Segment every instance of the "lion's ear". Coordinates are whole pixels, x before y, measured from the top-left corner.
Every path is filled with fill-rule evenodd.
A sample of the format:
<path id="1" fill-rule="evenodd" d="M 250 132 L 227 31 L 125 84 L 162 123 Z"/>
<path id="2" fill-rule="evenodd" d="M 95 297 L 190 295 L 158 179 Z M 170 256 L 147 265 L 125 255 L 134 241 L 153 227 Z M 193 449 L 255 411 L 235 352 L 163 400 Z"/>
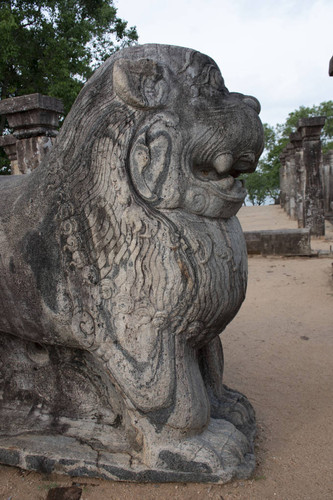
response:
<path id="1" fill-rule="evenodd" d="M 166 103 L 169 92 L 169 87 L 165 77 L 165 69 L 159 64 L 150 59 L 141 59 L 132 61 L 128 59 L 120 59 L 115 62 L 113 72 L 113 84 L 115 93 L 127 104 L 136 108 L 147 109 L 162 108 Z"/>

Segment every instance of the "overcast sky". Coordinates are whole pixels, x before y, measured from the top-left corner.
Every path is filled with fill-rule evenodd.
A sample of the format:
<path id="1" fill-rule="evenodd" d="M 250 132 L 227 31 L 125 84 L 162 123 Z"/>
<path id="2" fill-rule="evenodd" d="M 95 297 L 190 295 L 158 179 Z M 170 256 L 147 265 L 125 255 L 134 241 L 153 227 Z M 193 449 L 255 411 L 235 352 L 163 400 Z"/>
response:
<path id="1" fill-rule="evenodd" d="M 196 49 L 210 56 L 217 62 L 229 90 L 255 95 L 260 101 L 262 106 L 261 119 L 272 125 L 284 122 L 289 112 L 293 111 L 301 105 L 309 106 L 333 99 L 333 77 L 328 77 L 328 65 L 333 52 L 333 0 L 115 0 L 119 16 L 128 21 L 130 27 L 136 25 L 139 36 L 139 43 L 161 43 L 184 46 Z"/>

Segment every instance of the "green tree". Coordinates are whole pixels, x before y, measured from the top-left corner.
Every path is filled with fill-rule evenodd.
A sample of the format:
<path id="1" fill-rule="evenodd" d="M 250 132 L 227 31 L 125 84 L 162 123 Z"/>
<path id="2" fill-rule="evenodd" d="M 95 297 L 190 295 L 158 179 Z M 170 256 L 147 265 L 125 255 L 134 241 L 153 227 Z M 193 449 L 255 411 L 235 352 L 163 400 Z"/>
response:
<path id="1" fill-rule="evenodd" d="M 296 131 L 299 118 L 304 118 L 318 116 L 326 116 L 326 121 L 321 135 L 324 153 L 333 148 L 333 101 L 327 101 L 320 104 L 309 107 L 302 106 L 289 114 L 284 124 L 279 124 L 274 127 L 264 123 L 265 143 L 265 150 L 259 162 L 255 173 L 246 175 L 244 177 L 248 191 L 248 198 L 253 205 L 259 205 L 264 204 L 266 198 L 270 197 L 275 200 L 278 200 L 279 194 L 279 170 L 281 165 L 279 158 L 283 150 L 288 143 L 290 134 Z"/>
<path id="2" fill-rule="evenodd" d="M 113 52 L 119 48 L 135 43 L 138 37 L 135 27 L 127 28 L 127 22 L 117 17 L 117 11 L 111 0 L 0 0 L 0 99 L 38 92 L 62 99 L 67 114 L 82 86 L 96 68 Z M 0 117 L 0 136 L 6 128 L 5 117 Z M 0 170 L 4 158 L 0 157 Z"/>

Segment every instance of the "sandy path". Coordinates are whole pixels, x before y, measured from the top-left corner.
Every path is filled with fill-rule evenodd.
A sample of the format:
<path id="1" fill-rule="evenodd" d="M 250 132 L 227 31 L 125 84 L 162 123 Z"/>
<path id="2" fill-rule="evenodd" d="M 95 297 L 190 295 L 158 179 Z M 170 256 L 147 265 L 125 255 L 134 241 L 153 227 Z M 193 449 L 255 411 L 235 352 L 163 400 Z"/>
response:
<path id="1" fill-rule="evenodd" d="M 266 205 L 264 206 L 242 206 L 237 215 L 244 231 L 261 230 L 297 229 L 297 221 L 290 219 L 279 205 Z"/>
<path id="2" fill-rule="evenodd" d="M 244 392 L 251 400 L 256 410 L 259 433 L 257 441 L 258 466 L 253 479 L 222 485 L 177 484 L 155 485 L 116 483 L 86 478 L 76 479 L 83 487 L 82 500 L 139 499 L 199 499 L 230 500 L 234 499 L 251 500 L 331 500 L 333 496 L 333 406 L 333 284 L 331 259 L 299 258 L 292 259 L 252 257 L 249 261 L 249 285 L 247 298 L 238 316 L 226 330 L 223 335 L 226 363 L 225 380 L 227 384 Z M 74 480 L 63 476 L 50 476 L 20 471 L 14 468 L 0 466 L 0 500 L 38 500 L 46 499 L 48 489 L 57 485 L 70 485 Z"/>

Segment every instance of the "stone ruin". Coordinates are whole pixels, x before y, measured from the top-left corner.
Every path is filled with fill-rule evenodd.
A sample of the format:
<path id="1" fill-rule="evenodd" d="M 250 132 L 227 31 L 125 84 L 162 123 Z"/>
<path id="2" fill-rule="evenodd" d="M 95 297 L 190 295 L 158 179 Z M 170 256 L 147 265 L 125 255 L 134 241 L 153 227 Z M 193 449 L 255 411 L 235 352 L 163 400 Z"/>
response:
<path id="1" fill-rule="evenodd" d="M 223 351 L 219 335 L 236 314 L 245 296 L 247 277 L 247 257 L 244 237 L 236 215 L 246 195 L 239 173 L 253 171 L 263 148 L 263 130 L 258 115 L 260 108 L 257 99 L 228 91 L 215 61 L 197 51 L 173 46 L 143 45 L 118 51 L 99 68 L 81 91 L 52 148 L 39 167 L 27 175 L 2 176 L 0 183 L 1 252 L 0 311 L 0 422 L 0 462 L 25 469 L 135 481 L 169 481 L 222 482 L 251 475 L 255 465 L 253 442 L 255 431 L 255 412 L 245 396 L 223 384 Z"/>
<path id="2" fill-rule="evenodd" d="M 54 140 L 58 133 L 59 121 L 59 117 L 63 112 L 63 105 L 61 100 L 36 93 L 0 101 L 0 115 L 5 115 L 7 119 L 9 126 L 13 130 L 13 134 L 7 135 L 0 137 L 0 147 L 3 147 L 11 163 L 11 173 L 15 175 L 29 173 L 37 167 L 52 148 Z"/>
<path id="3" fill-rule="evenodd" d="M 325 122 L 325 117 L 311 117 L 299 119 L 297 132 L 290 134 L 290 142 L 280 156 L 281 165 L 280 174 L 280 200 L 281 206 L 292 219 L 297 220 L 298 228 L 308 228 L 312 236 L 325 236 L 325 218 L 333 220 L 333 150 L 322 156 L 320 135 Z"/>

